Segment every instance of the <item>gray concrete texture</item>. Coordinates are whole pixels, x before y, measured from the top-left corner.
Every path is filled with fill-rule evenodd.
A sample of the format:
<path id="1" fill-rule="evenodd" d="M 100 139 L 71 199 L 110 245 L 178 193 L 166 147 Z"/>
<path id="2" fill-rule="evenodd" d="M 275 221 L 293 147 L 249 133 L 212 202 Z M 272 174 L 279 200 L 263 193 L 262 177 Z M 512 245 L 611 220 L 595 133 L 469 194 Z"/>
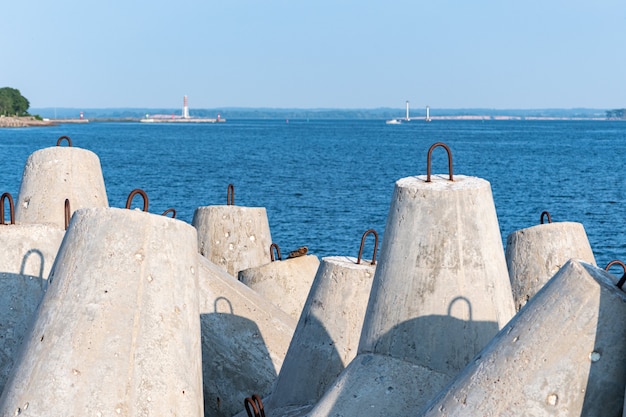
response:
<path id="1" fill-rule="evenodd" d="M 310 291 L 282 368 L 270 397 L 265 403 L 267 412 L 275 416 L 274 409 L 294 406 L 298 409 L 305 405 L 314 405 L 356 355 L 367 304 L 376 267 L 363 259 L 359 265 L 356 258 L 341 256 L 323 258 Z"/>
<path id="2" fill-rule="evenodd" d="M 270 262 L 270 247 L 272 243 L 268 219 L 265 208 L 243 207 L 231 205 L 215 206 L 198 207 L 194 213 L 192 224 L 198 231 L 198 245 L 200 253 L 216 264 L 224 269 L 232 276 L 237 277 L 239 271 L 266 264 Z"/>
<path id="3" fill-rule="evenodd" d="M 516 231 L 508 235 L 506 245 L 506 258 L 515 306 L 517 311 L 533 296 L 537 293 L 546 282 L 570 259 L 581 260 L 596 266 L 595 259 L 584 228 L 582 224 L 573 222 L 556 222 L 537 225 L 532 227 Z"/>
<path id="4" fill-rule="evenodd" d="M 19 193 L 15 205 L 15 214 L 16 222 L 29 223 L 51 223 L 65 229 L 65 200 L 69 199 L 71 213 L 81 208 L 100 207 L 108 207 L 108 201 L 99 158 L 95 153 L 81 148 L 62 146 L 57 146 L 39 150 L 33 153 L 28 157 L 24 169 Z"/>
<path id="5" fill-rule="evenodd" d="M 388 215 L 384 238 L 359 347 L 359 352 L 377 353 L 419 364 L 452 377 L 468 363 L 515 314 L 502 242 L 489 182 L 480 178 L 457 175 L 454 181 L 449 181 L 446 176 L 434 176 L 431 183 L 425 181 L 425 176 L 404 178 L 397 181 Z"/>
<path id="6" fill-rule="evenodd" d="M 340 375 L 320 400 L 306 415 L 310 417 L 366 416 L 375 417 L 400 416 L 404 417 L 413 415 L 433 398 L 450 379 L 449 376 L 420 365 L 384 355 L 374 354 L 359 354 Z M 273 416 L 287 417 L 282 414 L 272 414 Z"/>
<path id="7" fill-rule="evenodd" d="M 419 415 L 423 417 L 480 416 L 592 416 L 615 417 L 622 415 L 626 382 L 626 322 L 620 319 L 626 315 L 626 294 L 615 286 L 615 277 L 589 264 L 571 260 L 567 262 L 561 269 L 520 311 L 516 316 L 438 396 Z"/>
<path id="8" fill-rule="evenodd" d="M 406 416 L 422 407 L 480 351 L 514 315 L 514 307 L 498 223 L 489 183 L 476 177 L 456 176 L 454 182 L 436 174 L 429 183 L 424 175 L 397 180 L 389 211 L 379 263 L 376 270 L 360 340 L 357 356 L 341 374 L 336 384 L 328 390 L 309 415 L 314 417 L 348 415 Z"/>
<path id="9" fill-rule="evenodd" d="M 303 309 L 320 264 L 319 259 L 313 255 L 308 255 L 271 262 L 261 266 L 246 269 L 239 272 L 238 279 L 295 319 L 299 319 Z"/>
<path id="10" fill-rule="evenodd" d="M 202 335 L 203 379 L 205 413 L 206 417 L 231 416 L 242 410 L 244 399 L 255 393 L 262 396 L 269 394 L 282 365 L 296 327 L 296 320 L 275 306 L 271 302 L 231 276 L 225 271 L 202 256 L 198 254 L 199 270 L 199 298 Z"/>
<path id="11" fill-rule="evenodd" d="M 0 228 L 0 303 L 0 394 L 3 389 L 23 338 L 34 319 L 34 315 L 47 287 L 47 279 L 65 232 L 64 230 L 52 225 L 30 224 L 1 225 Z"/>
<path id="12" fill-rule="evenodd" d="M 192 226 L 174 219 L 133 210 L 109 208 L 95 208 L 77 210 L 61 246 L 48 280 L 49 284 L 32 327 L 25 337 L 22 349 L 0 399 L 0 416 L 108 416 L 167 415 L 203 416 L 200 334 L 197 283 L 198 256 L 196 231 Z"/>

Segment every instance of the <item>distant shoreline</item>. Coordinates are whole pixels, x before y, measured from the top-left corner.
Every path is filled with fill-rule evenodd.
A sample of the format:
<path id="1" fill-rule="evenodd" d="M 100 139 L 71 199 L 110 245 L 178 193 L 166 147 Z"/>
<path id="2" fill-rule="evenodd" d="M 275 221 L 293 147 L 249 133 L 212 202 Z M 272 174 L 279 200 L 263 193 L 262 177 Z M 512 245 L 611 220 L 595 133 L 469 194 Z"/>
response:
<path id="1" fill-rule="evenodd" d="M 0 128 L 3 127 L 13 128 L 22 127 L 39 127 L 56 126 L 60 124 L 67 123 L 87 123 L 90 121 L 86 119 L 39 119 L 34 116 L 13 117 L 1 116 L 0 119 Z"/>
<path id="2" fill-rule="evenodd" d="M 432 116 L 431 121 L 506 121 L 626 121 L 626 119 L 620 119 L 601 117 L 569 117 L 547 116 L 520 116 L 498 115 L 448 115 L 444 116 Z M 91 123 L 88 119 L 65 118 L 53 119 L 38 119 L 32 116 L 22 117 L 10 117 L 2 116 L 0 119 L 0 128 L 38 127 L 57 126 L 61 124 L 84 124 Z M 144 121 L 142 118 L 126 117 L 105 117 L 101 118 L 92 118 L 91 122 L 98 123 L 118 123 L 123 122 L 138 123 Z M 408 121 L 403 118 L 396 118 L 402 123 L 418 123 L 425 122 L 425 117 L 411 117 Z M 291 121 L 304 120 L 331 120 L 326 118 L 304 117 L 294 117 L 286 119 Z M 266 118 L 256 118 L 235 118 L 235 120 L 284 120 L 280 117 Z M 385 119 L 375 118 L 370 118 L 366 119 L 335 119 L 338 120 L 357 120 L 380 121 L 384 122 Z M 218 120 L 196 119 L 191 119 L 188 121 L 203 121 L 215 123 Z M 172 122 L 173 121 L 150 120 L 151 122 L 158 123 Z"/>

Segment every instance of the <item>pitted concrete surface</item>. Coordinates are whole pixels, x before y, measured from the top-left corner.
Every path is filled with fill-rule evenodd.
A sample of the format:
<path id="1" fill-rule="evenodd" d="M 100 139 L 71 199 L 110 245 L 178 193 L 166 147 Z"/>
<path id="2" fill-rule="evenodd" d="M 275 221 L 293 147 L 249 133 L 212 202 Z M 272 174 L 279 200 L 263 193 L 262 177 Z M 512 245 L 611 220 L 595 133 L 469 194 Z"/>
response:
<path id="1" fill-rule="evenodd" d="M 300 317 L 320 264 L 319 259 L 313 255 L 308 255 L 269 263 L 261 266 L 240 271 L 238 275 L 239 280 L 257 292 L 296 320 Z"/>
<path id="2" fill-rule="evenodd" d="M 62 146 L 56 146 L 39 150 L 31 154 L 27 160 L 24 170 L 19 193 L 15 205 L 15 217 L 17 222 L 28 223 L 50 223 L 65 229 L 65 200 L 69 199 L 71 213 L 81 208 L 100 207 L 108 207 L 108 201 L 99 158 L 95 153 L 81 148 Z"/>
<path id="3" fill-rule="evenodd" d="M 106 208 L 78 209 L 66 234 L 48 280 L 48 286 L 33 325 L 25 337 L 22 349 L 0 399 L 0 415 L 6 416 L 159 415 L 174 413 L 181 415 L 201 417 L 203 413 L 199 310 L 198 305 L 198 260 L 196 231 L 192 226 L 174 219 L 133 210 Z"/>

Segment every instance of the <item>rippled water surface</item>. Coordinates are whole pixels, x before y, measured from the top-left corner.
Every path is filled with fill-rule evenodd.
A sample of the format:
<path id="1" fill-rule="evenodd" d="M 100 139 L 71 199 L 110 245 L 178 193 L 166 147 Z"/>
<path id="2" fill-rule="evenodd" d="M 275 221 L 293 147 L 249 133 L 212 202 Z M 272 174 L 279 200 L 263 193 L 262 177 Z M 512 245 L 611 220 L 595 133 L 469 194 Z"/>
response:
<path id="1" fill-rule="evenodd" d="M 600 267 L 615 259 L 626 260 L 625 199 L 626 122 L 596 121 L 442 121 L 387 125 L 382 121 L 230 121 L 222 124 L 174 124 L 96 123 L 45 128 L 0 129 L 0 191 L 8 191 L 17 196 L 24 164 L 29 154 L 36 150 L 55 145 L 59 136 L 70 135 L 74 146 L 92 150 L 100 157 L 110 206 L 123 207 L 131 190 L 141 187 L 149 195 L 150 212 L 161 213 L 172 206 L 177 210 L 179 219 L 190 222 L 197 207 L 226 204 L 227 186 L 234 183 L 236 205 L 267 208 L 273 240 L 285 253 L 305 244 L 317 256 L 347 255 L 356 256 L 363 232 L 371 227 L 383 233 L 395 181 L 403 177 L 426 174 L 427 149 L 435 142 L 443 141 L 452 149 L 454 173 L 485 178 L 491 184 L 503 240 L 513 231 L 538 224 L 541 212 L 548 209 L 554 221 L 571 221 L 583 223 Z M 448 173 L 445 151 L 438 149 L 433 154 L 433 173 Z"/>

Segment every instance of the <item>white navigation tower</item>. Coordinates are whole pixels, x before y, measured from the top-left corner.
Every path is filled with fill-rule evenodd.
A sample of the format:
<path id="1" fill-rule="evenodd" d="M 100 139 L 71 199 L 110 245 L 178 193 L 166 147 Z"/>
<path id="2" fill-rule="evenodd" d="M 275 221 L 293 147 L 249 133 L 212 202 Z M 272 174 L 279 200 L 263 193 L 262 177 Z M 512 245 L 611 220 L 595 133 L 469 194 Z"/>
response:
<path id="1" fill-rule="evenodd" d="M 431 121 L 430 114 L 430 110 L 429 106 L 426 106 L 426 115 L 425 120 L 426 122 L 430 122 Z"/>
<path id="2" fill-rule="evenodd" d="M 184 102 L 182 116 L 184 119 L 188 119 L 190 118 L 189 114 L 188 101 L 186 94 L 184 97 Z"/>
<path id="3" fill-rule="evenodd" d="M 406 114 L 405 119 L 406 121 L 410 121 L 409 112 L 409 102 L 407 99 L 406 104 Z"/>

